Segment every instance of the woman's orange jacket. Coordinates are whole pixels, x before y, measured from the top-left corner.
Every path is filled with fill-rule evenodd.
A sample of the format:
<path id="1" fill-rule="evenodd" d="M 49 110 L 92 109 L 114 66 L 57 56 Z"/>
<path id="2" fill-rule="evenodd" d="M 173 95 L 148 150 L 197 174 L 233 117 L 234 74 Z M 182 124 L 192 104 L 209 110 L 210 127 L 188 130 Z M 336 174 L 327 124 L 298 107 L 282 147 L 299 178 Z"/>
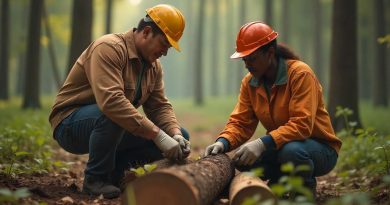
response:
<path id="1" fill-rule="evenodd" d="M 339 152 L 342 143 L 336 136 L 332 127 L 329 115 L 325 108 L 321 86 L 315 75 L 309 66 L 302 61 L 294 60 L 285 60 L 280 57 L 276 80 L 272 87 L 267 89 L 262 80 L 258 80 L 249 73 L 243 78 L 238 101 L 232 113 L 226 126 L 219 136 L 228 139 L 230 150 L 233 150 L 251 138 L 257 126 L 259 121 L 271 136 L 278 149 L 286 143 L 290 141 L 311 138 L 329 145 Z"/>

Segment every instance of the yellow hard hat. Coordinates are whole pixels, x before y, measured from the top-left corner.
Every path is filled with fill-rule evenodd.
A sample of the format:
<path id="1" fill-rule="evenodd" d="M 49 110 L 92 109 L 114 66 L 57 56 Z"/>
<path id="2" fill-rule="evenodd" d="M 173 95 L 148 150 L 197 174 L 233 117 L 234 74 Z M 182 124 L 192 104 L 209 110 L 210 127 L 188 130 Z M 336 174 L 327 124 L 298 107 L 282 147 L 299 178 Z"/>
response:
<path id="1" fill-rule="evenodd" d="M 176 50 L 180 51 L 179 43 L 178 42 L 182 35 L 185 27 L 185 21 L 184 17 L 180 11 L 176 8 L 170 5 L 164 4 L 160 4 L 146 10 L 147 13 L 150 17 L 164 33 L 167 38 L 169 42 Z"/>

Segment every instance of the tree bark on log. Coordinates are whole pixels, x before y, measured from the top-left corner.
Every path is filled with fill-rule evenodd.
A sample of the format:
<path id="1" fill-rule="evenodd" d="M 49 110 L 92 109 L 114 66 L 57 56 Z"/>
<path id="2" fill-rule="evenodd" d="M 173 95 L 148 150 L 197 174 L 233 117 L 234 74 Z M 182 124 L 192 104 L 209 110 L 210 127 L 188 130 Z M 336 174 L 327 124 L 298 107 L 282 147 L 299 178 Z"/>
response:
<path id="1" fill-rule="evenodd" d="M 234 176 L 234 166 L 230 158 L 225 153 L 213 156 L 208 156 L 192 163 L 178 166 L 175 165 L 171 167 L 159 169 L 139 178 L 138 178 L 128 185 L 123 196 L 122 204 L 153 205 L 157 204 L 164 205 L 180 205 L 184 204 L 191 205 L 207 205 L 212 203 L 228 184 Z"/>
<path id="2" fill-rule="evenodd" d="M 269 199 L 273 201 L 272 205 L 276 203 L 276 199 L 270 188 L 267 185 L 267 184 L 258 177 L 252 176 L 247 172 L 242 172 L 234 177 L 230 185 L 229 194 L 229 205 L 239 205 L 243 204 L 244 200 L 248 198 L 254 197 L 256 195 L 260 195 L 260 203 Z"/>
<path id="3" fill-rule="evenodd" d="M 154 171 L 157 170 L 170 167 L 172 166 L 176 166 L 188 164 L 189 164 L 195 161 L 194 160 L 187 158 L 179 161 L 175 161 L 165 158 L 164 159 L 158 160 L 148 164 L 151 165 L 156 165 L 156 167 Z M 125 174 L 125 176 L 122 181 L 120 185 L 121 189 L 124 189 L 129 184 L 137 178 L 136 174 L 132 171 L 126 171 Z"/>

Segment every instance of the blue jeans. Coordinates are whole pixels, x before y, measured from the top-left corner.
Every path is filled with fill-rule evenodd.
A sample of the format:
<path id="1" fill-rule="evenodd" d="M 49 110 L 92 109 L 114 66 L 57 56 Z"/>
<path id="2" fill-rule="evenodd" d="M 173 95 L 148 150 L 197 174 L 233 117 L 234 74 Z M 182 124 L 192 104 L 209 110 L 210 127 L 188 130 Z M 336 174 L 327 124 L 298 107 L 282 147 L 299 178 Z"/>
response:
<path id="1" fill-rule="evenodd" d="M 91 175 L 106 178 L 113 174 L 123 175 L 124 170 L 130 167 L 158 160 L 163 158 L 161 152 L 155 144 L 150 140 L 137 136 L 131 134 L 118 125 L 113 122 L 101 112 L 96 104 L 91 104 L 79 108 L 61 122 L 54 131 L 54 136 L 60 146 L 65 150 L 74 154 L 85 154 L 89 153 L 89 158 L 85 171 L 85 175 Z M 190 136 L 185 129 L 181 128 L 183 136 L 188 140 Z"/>
<path id="2" fill-rule="evenodd" d="M 264 169 L 262 180 L 270 180 L 269 184 L 277 183 L 280 177 L 288 173 L 282 173 L 280 169 L 281 165 L 291 161 L 295 166 L 300 165 L 307 165 L 310 167 L 310 171 L 296 173 L 303 178 L 305 187 L 314 188 L 316 187 L 316 176 L 321 176 L 327 174 L 335 167 L 338 156 L 337 152 L 331 147 L 325 144 L 312 139 L 308 139 L 301 141 L 294 141 L 287 143 L 279 150 L 266 150 L 261 156 L 252 166 L 242 166 L 237 168 L 241 171 L 247 171 L 253 168 L 260 167 Z"/>

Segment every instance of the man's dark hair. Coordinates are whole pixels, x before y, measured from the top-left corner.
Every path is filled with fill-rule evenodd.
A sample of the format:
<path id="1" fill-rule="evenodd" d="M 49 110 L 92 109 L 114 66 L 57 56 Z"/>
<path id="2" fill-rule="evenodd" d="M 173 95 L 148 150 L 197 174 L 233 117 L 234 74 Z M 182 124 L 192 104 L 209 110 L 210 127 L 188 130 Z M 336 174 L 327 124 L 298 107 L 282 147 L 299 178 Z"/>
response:
<path id="1" fill-rule="evenodd" d="M 157 34 L 165 35 L 162 30 L 158 27 L 156 23 L 151 19 L 149 15 L 146 15 L 145 17 L 140 20 L 138 24 L 137 29 L 138 32 L 143 30 L 146 26 L 148 26 L 152 28 L 153 36 L 155 36 Z"/>

